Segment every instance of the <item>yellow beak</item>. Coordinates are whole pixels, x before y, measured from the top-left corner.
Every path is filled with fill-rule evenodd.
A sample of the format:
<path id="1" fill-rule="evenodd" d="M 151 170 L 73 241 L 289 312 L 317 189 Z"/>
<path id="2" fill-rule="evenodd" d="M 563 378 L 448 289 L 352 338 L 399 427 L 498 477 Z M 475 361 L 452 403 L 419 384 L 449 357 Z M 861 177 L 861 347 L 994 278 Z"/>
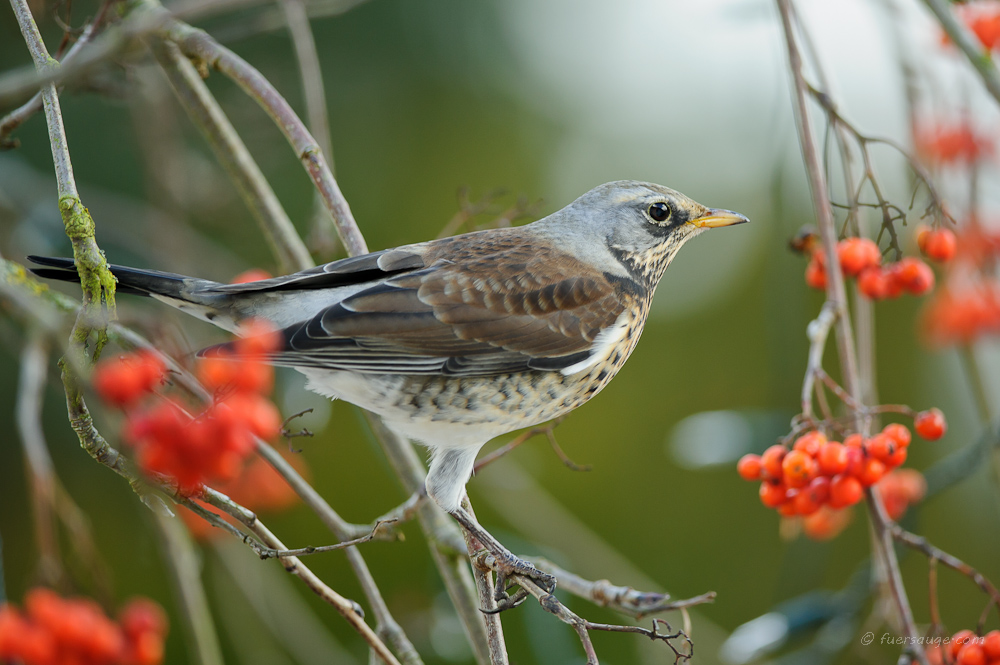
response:
<path id="1" fill-rule="evenodd" d="M 710 209 L 707 215 L 686 222 L 701 228 L 715 228 L 750 222 L 749 219 L 743 215 L 732 211 L 720 209 Z"/>

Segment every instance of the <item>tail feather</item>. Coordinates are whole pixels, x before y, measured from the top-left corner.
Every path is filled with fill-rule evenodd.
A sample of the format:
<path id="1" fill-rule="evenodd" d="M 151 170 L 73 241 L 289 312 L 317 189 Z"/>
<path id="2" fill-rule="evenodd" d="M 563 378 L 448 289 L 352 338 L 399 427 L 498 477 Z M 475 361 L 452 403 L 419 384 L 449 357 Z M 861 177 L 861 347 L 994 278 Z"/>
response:
<path id="1" fill-rule="evenodd" d="M 118 281 L 117 292 L 144 296 L 159 295 L 182 300 L 186 299 L 183 294 L 186 277 L 178 274 L 149 270 L 145 270 L 110 264 L 109 268 Z M 27 259 L 33 263 L 47 267 L 30 269 L 32 273 L 42 278 L 79 283 L 80 279 L 73 259 L 53 257 L 28 256 Z"/>

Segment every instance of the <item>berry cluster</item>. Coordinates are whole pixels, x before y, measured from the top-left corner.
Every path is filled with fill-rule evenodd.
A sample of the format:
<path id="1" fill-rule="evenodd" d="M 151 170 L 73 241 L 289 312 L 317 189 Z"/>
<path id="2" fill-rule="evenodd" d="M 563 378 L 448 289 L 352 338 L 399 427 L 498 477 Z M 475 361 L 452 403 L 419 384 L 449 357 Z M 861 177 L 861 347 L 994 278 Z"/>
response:
<path id="1" fill-rule="evenodd" d="M 972 164 L 983 158 L 993 156 L 994 147 L 990 139 L 976 131 L 968 121 L 946 122 L 937 120 L 929 122 L 925 120 L 914 127 L 914 144 L 918 158 L 926 164 L 940 166 L 956 165 L 961 166 Z"/>
<path id="2" fill-rule="evenodd" d="M 217 490 L 254 513 L 283 511 L 296 504 L 299 497 L 279 473 L 269 463 L 259 456 L 254 456 L 244 463 L 241 470 L 235 478 L 215 486 Z M 193 536 L 200 540 L 207 540 L 222 532 L 216 529 L 207 521 L 190 511 L 183 511 L 179 514 Z M 299 474 L 308 478 L 308 471 L 299 455 L 284 454 L 285 459 L 294 467 Z M 231 517 L 218 511 L 206 504 L 201 504 L 204 509 L 217 513 L 220 518 L 233 522 Z"/>
<path id="3" fill-rule="evenodd" d="M 935 281 L 934 273 L 926 263 L 914 257 L 906 257 L 897 262 L 883 266 L 881 253 L 875 242 L 866 238 L 848 237 L 837 244 L 837 253 L 842 272 L 847 277 L 857 278 L 859 291 L 869 299 L 876 300 L 895 298 L 905 292 L 915 295 L 923 295 L 933 288 Z M 827 286 L 826 259 L 822 246 L 812 248 L 811 258 L 805 273 L 806 282 L 810 287 L 822 290 Z"/>
<path id="4" fill-rule="evenodd" d="M 10 604 L 0 604 L 0 662 L 29 665 L 159 665 L 163 660 L 163 644 L 168 628 L 165 613 L 159 605 L 147 599 L 133 599 L 121 611 L 117 622 L 109 618 L 95 602 L 89 599 L 63 598 L 49 589 L 35 588 L 26 593 L 23 613 Z"/>
<path id="5" fill-rule="evenodd" d="M 864 489 L 885 480 L 885 490 L 893 498 L 886 500 L 887 508 L 891 504 L 891 516 L 897 520 L 908 505 L 922 498 L 924 490 L 922 478 L 915 472 L 903 474 L 888 473 L 905 462 L 912 434 L 906 426 L 894 423 L 886 426 L 883 431 L 867 439 L 858 434 L 851 434 L 841 442 L 831 441 L 821 432 L 813 430 L 798 437 L 789 451 L 784 445 L 773 445 L 761 455 L 751 454 L 743 456 L 737 464 L 737 472 L 747 481 L 761 481 L 759 496 L 762 503 L 785 517 L 803 516 L 807 518 L 804 525 L 807 535 L 820 539 L 834 535 L 847 525 L 848 516 L 835 513 L 857 503 L 864 497 Z M 943 415 L 937 408 L 917 414 L 913 427 L 922 438 L 935 441 L 944 434 L 946 427 Z"/>
<path id="6" fill-rule="evenodd" d="M 990 232 L 973 219 L 963 225 L 956 241 L 955 260 L 949 264 L 943 285 L 928 304 L 923 314 L 922 322 L 928 341 L 935 345 L 968 344 L 985 334 L 1000 335 L 1000 282 L 995 271 L 1000 264 L 1000 233 Z"/>
<path id="7" fill-rule="evenodd" d="M 273 367 L 252 360 L 276 349 L 281 340 L 268 324 L 252 323 L 242 331 L 245 336 L 236 342 L 232 352 L 220 351 L 200 361 L 198 373 L 205 386 L 215 392 L 212 403 L 195 416 L 190 415 L 182 402 L 172 397 L 158 394 L 154 400 L 142 401 L 159 385 L 163 364 L 151 368 L 152 362 L 145 355 L 137 354 L 103 362 L 95 369 L 94 386 L 107 401 L 126 409 L 127 417 L 122 438 L 135 449 L 137 462 L 146 473 L 165 475 L 175 480 L 182 494 L 195 494 L 206 482 L 222 482 L 234 478 L 240 470 L 244 459 L 254 448 L 255 436 L 267 439 L 277 437 L 282 421 L 276 407 L 266 397 L 273 385 Z"/>
<path id="8" fill-rule="evenodd" d="M 965 629 L 956 633 L 942 645 L 936 645 L 927 651 L 928 658 L 932 665 L 1000 665 L 1000 630 L 994 630 L 979 638 L 972 630 Z"/>

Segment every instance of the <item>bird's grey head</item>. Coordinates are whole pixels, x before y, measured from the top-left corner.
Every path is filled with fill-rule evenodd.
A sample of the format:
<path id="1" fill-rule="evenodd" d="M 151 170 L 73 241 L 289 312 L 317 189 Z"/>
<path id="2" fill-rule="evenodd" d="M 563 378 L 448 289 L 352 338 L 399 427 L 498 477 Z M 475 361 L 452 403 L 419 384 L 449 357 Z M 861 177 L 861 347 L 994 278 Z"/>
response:
<path id="1" fill-rule="evenodd" d="M 672 189 L 652 183 L 626 180 L 607 183 L 589 191 L 565 208 L 542 221 L 561 246 L 583 258 L 596 259 L 595 252 L 611 253 L 623 270 L 652 287 L 658 282 L 670 261 L 685 242 L 709 228 L 732 225 L 749 221 L 745 216 L 726 210 L 708 208 Z"/>

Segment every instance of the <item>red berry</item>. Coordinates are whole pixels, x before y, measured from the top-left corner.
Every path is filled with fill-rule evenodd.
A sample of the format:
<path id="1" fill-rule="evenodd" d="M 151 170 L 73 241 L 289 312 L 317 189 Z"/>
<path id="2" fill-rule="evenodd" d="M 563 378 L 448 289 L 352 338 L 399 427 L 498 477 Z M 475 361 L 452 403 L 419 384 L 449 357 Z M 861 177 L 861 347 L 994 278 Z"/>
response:
<path id="1" fill-rule="evenodd" d="M 964 629 L 954 634 L 948 644 L 948 653 L 952 660 L 956 658 L 960 650 L 965 646 L 973 641 L 976 637 L 975 633 L 972 630 Z"/>
<path id="2" fill-rule="evenodd" d="M 927 440 L 938 440 L 945 434 L 947 427 L 944 415 L 938 408 L 933 408 L 918 413 L 914 420 L 914 428 L 918 435 Z"/>
<path id="3" fill-rule="evenodd" d="M 783 517 L 794 517 L 798 514 L 795 502 L 795 499 L 797 495 L 796 490 L 789 490 L 785 502 L 776 507 L 777 513 Z"/>
<path id="4" fill-rule="evenodd" d="M 761 484 L 759 493 L 761 502 L 767 507 L 772 508 L 776 508 L 784 503 L 787 497 L 787 489 L 785 485 L 779 482 L 766 481 Z"/>
<path id="5" fill-rule="evenodd" d="M 783 458 L 787 454 L 787 450 L 781 445 L 776 444 L 766 449 L 762 456 L 763 475 L 768 479 L 777 481 L 781 480 L 783 476 L 782 465 Z"/>
<path id="6" fill-rule="evenodd" d="M 805 277 L 806 284 L 813 289 L 821 290 L 825 290 L 827 283 L 827 275 L 824 267 L 814 258 L 807 266 Z"/>
<path id="7" fill-rule="evenodd" d="M 885 475 L 886 469 L 885 464 L 880 460 L 873 458 L 868 458 L 863 464 L 861 473 L 857 477 L 863 486 L 866 487 L 876 484 Z"/>
<path id="8" fill-rule="evenodd" d="M 904 425 L 896 423 L 893 423 L 888 425 L 884 428 L 882 433 L 890 437 L 900 447 L 905 447 L 909 445 L 912 437 L 909 429 Z"/>
<path id="9" fill-rule="evenodd" d="M 838 510 L 825 506 L 803 519 L 803 530 L 807 537 L 820 541 L 832 539 L 845 529 L 850 522 L 852 515 L 850 510 Z"/>
<path id="10" fill-rule="evenodd" d="M 848 460 L 848 465 L 843 475 L 858 477 L 862 471 L 865 459 L 865 455 L 862 448 L 853 446 L 849 447 L 845 446 Z"/>
<path id="11" fill-rule="evenodd" d="M 104 400 L 118 406 L 125 406 L 133 403 L 145 394 L 155 389 L 159 384 L 166 369 L 162 360 L 154 352 L 143 351 L 108 359 L 98 364 L 94 371 L 93 380 L 94 387 Z"/>
<path id="12" fill-rule="evenodd" d="M 152 633 L 161 637 L 167 634 L 168 622 L 166 614 L 159 604 L 147 598 L 136 598 L 129 601 L 119 614 L 119 621 L 126 635 L 131 640 L 143 633 Z"/>
<path id="13" fill-rule="evenodd" d="M 956 660 L 956 665 L 986 665 L 987 659 L 984 651 L 981 645 L 977 642 L 973 642 L 962 647 L 959 651 Z"/>
<path id="14" fill-rule="evenodd" d="M 864 238 L 851 237 L 838 242 L 837 251 L 843 273 L 847 276 L 856 276 L 866 269 L 877 266 L 881 263 L 881 254 L 877 244 L 870 239 Z"/>
<path id="15" fill-rule="evenodd" d="M 755 454 L 747 454 L 740 459 L 737 465 L 737 473 L 744 479 L 750 481 L 760 480 L 763 467 L 761 457 Z"/>
<path id="16" fill-rule="evenodd" d="M 893 454 L 892 454 L 883 461 L 888 470 L 894 469 L 904 464 L 908 456 L 908 450 L 909 449 L 897 446 Z"/>
<path id="17" fill-rule="evenodd" d="M 862 435 L 858 433 L 853 433 L 844 438 L 844 447 L 853 448 L 862 448 L 864 443 L 864 439 Z"/>
<path id="18" fill-rule="evenodd" d="M 922 253 L 932 260 L 940 262 L 945 262 L 949 261 L 954 257 L 957 247 L 957 240 L 955 235 L 950 229 L 943 229 L 929 230 L 923 235 L 918 235 L 918 244 Z"/>
<path id="19" fill-rule="evenodd" d="M 889 273 L 879 267 L 874 267 L 864 270 L 858 277 L 858 288 L 862 295 L 871 300 L 880 300 L 888 297 L 889 291 Z"/>
<path id="20" fill-rule="evenodd" d="M 848 455 L 847 450 L 843 444 L 836 442 L 828 442 L 821 447 L 817 457 L 821 473 L 831 477 L 841 473 L 845 472 L 848 466 Z"/>
<path id="21" fill-rule="evenodd" d="M 896 447 L 895 440 L 891 438 L 883 433 L 880 433 L 875 435 L 867 441 L 864 448 L 868 455 L 873 458 L 884 462 L 888 458 L 895 453 Z"/>
<path id="22" fill-rule="evenodd" d="M 835 477 L 831 480 L 829 504 L 831 508 L 843 508 L 858 503 L 863 496 L 863 489 L 861 484 L 858 479 L 852 476 L 840 475 Z"/>
<path id="23" fill-rule="evenodd" d="M 896 264 L 891 274 L 894 282 L 913 295 L 923 295 L 933 288 L 935 281 L 933 270 L 925 263 L 913 257 L 905 257 Z"/>
<path id="24" fill-rule="evenodd" d="M 801 489 L 796 493 L 792 500 L 795 508 L 796 514 L 805 516 L 810 515 L 818 510 L 827 500 L 829 496 L 829 478 L 821 476 L 813 479 L 808 486 Z"/>
<path id="25" fill-rule="evenodd" d="M 793 450 L 786 455 L 782 462 L 783 477 L 786 484 L 792 488 L 799 488 L 804 487 L 815 477 L 817 470 L 817 464 L 813 458 L 807 453 L 800 450 Z"/>
<path id="26" fill-rule="evenodd" d="M 982 645 L 987 658 L 992 661 L 1000 659 L 1000 630 L 992 630 L 985 635 Z"/>
<path id="27" fill-rule="evenodd" d="M 823 444 L 827 443 L 827 438 L 822 432 L 816 431 L 810 431 L 796 439 L 793 445 L 794 450 L 803 452 L 812 457 L 816 456 Z"/>

